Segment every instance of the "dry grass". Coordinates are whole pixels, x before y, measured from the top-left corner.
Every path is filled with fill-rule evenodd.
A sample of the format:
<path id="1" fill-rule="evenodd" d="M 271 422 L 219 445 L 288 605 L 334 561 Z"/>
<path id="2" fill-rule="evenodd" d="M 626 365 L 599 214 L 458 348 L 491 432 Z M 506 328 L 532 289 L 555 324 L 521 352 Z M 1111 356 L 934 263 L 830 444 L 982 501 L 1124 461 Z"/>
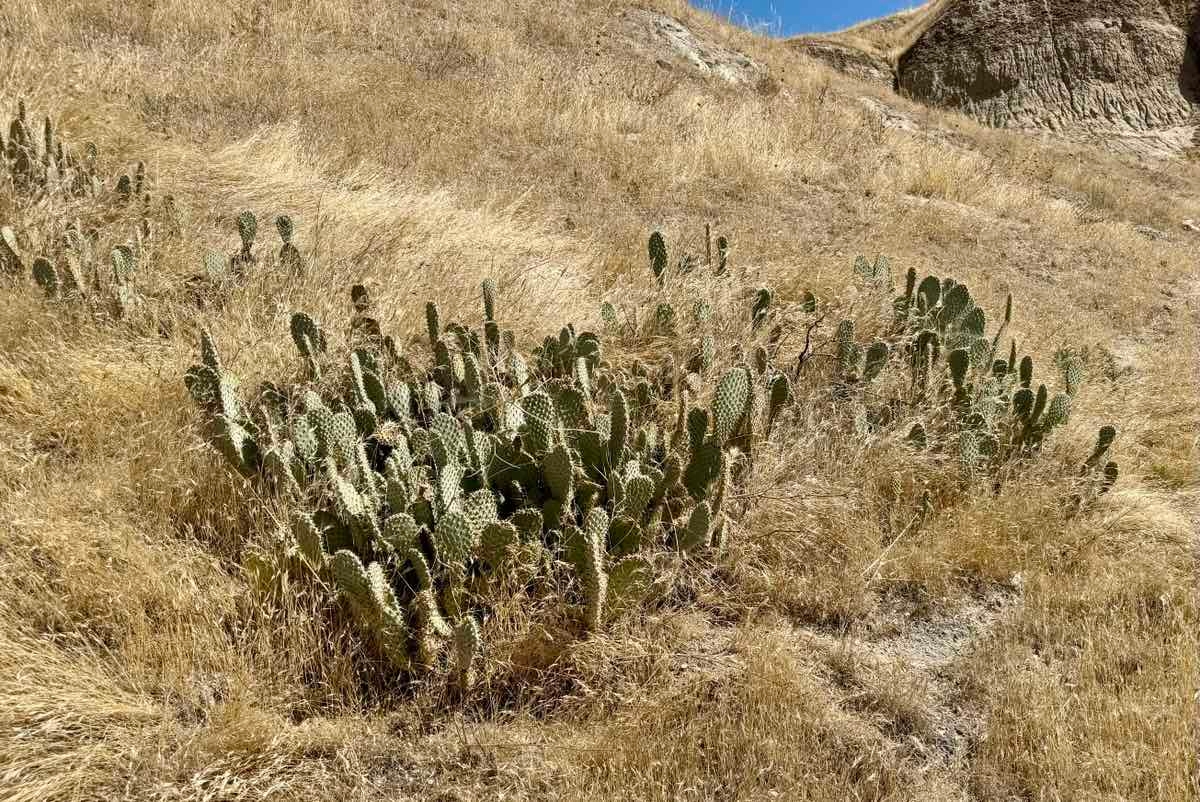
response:
<path id="1" fill-rule="evenodd" d="M 915 133 L 888 128 L 855 98 L 867 92 L 792 53 L 671 0 L 650 4 L 771 67 L 778 94 L 719 85 L 632 55 L 611 2 L 381 1 L 125 4 L 108 0 L 16 1 L 0 7 L 0 108 L 23 96 L 120 163 L 141 154 L 184 211 L 183 235 L 143 280 L 153 299 L 141 320 L 117 327 L 62 316 L 23 284 L 0 289 L 0 798 L 17 801 L 87 799 L 639 798 L 931 799 L 1186 799 L 1198 796 L 1195 701 L 1200 672 L 1196 594 L 1198 293 L 1194 242 L 1178 222 L 1197 216 L 1195 166 L 1133 163 L 1077 148 L 1027 140 L 890 99 L 919 123 Z M 732 237 L 737 281 L 672 287 L 679 303 L 705 293 L 730 331 L 744 327 L 740 287 L 771 283 L 787 307 L 809 288 L 872 330 L 882 314 L 848 279 L 854 254 L 887 252 L 897 267 L 962 278 L 995 310 L 1009 291 L 1018 298 L 1014 335 L 1041 360 L 1068 342 L 1114 358 L 1094 373 L 1075 416 L 1041 463 L 1000 496 L 959 484 L 950 466 L 911 458 L 898 444 L 834 435 L 836 410 L 813 384 L 781 429 L 781 446 L 756 469 L 727 559 L 685 581 L 691 611 L 673 605 L 623 621 L 605 637 L 573 643 L 518 598 L 490 632 L 489 679 L 475 700 L 450 708 L 430 690 L 375 693 L 349 630 L 330 629 L 322 596 L 300 592 L 283 605 L 253 598 L 238 568 L 242 549 L 272 537 L 275 510 L 254 511 L 198 438 L 182 381 L 201 317 L 219 331 L 229 366 L 249 383 L 295 370 L 285 322 L 293 308 L 343 320 L 347 284 L 370 284 L 391 332 L 419 334 L 423 301 L 436 295 L 448 317 L 474 317 L 480 277 L 500 278 L 505 322 L 527 343 L 569 320 L 593 323 L 601 297 L 632 304 L 652 296 L 642 242 L 652 227 L 697 253 L 706 220 Z M 302 281 L 249 281 L 217 308 L 199 313 L 177 289 L 208 249 L 232 250 L 232 214 L 290 212 L 318 268 Z M 1120 426 L 1121 489 L 1073 518 L 1060 502 L 1099 425 Z M 923 527 L 909 527 L 923 488 L 933 490 L 941 512 Z M 0 193 L 0 222 L 46 219 Z M 665 344 L 631 338 L 621 349 L 650 354 Z M 785 354 L 798 352 L 804 332 L 789 329 Z M 1146 240 L 1137 223 L 1169 232 L 1167 240 Z"/>

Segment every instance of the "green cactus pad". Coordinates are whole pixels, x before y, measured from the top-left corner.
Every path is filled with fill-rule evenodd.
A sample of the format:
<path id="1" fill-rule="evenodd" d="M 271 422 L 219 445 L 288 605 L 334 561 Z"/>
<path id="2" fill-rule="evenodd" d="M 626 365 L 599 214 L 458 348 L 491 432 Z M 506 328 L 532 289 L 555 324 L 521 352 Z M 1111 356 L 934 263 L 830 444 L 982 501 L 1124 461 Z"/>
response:
<path id="1" fill-rule="evenodd" d="M 973 467 L 980 459 L 982 455 L 979 436 L 973 430 L 964 430 L 959 437 L 959 454 L 961 462 L 968 468 Z"/>
<path id="2" fill-rule="evenodd" d="M 47 298 L 57 298 L 61 291 L 61 284 L 58 271 L 49 260 L 40 257 L 34 260 L 32 267 L 32 275 L 34 280 L 43 291 Z"/>
<path id="3" fill-rule="evenodd" d="M 441 517 L 433 533 L 433 539 L 439 561 L 446 565 L 461 563 L 470 557 L 478 543 L 479 531 L 474 528 L 466 515 L 460 512 L 449 512 Z"/>
<path id="4" fill-rule="evenodd" d="M 291 243 L 294 233 L 294 223 L 291 217 L 286 215 L 278 215 L 275 220 L 276 227 L 282 242 L 286 244 Z"/>
<path id="5" fill-rule="evenodd" d="M 1090 469 L 1099 464 L 1108 452 L 1116 438 L 1117 434 L 1116 428 L 1110 425 L 1106 425 L 1099 430 L 1097 443 L 1092 453 L 1085 464 L 1085 469 Z"/>
<path id="6" fill-rule="evenodd" d="M 251 434 L 237 422 L 219 414 L 213 421 L 213 443 L 236 469 L 245 475 L 251 475 L 257 471 L 261 461 L 260 453 L 257 443 Z"/>
<path id="7" fill-rule="evenodd" d="M 544 454 L 549 451 L 556 438 L 557 416 L 552 399 L 544 392 L 538 391 L 521 398 L 521 406 L 524 416 L 524 423 L 522 434 L 526 449 L 534 455 Z"/>
<path id="8" fill-rule="evenodd" d="M 648 251 L 652 272 L 660 287 L 664 282 L 664 278 L 668 262 L 668 255 L 665 240 L 661 232 L 655 231 L 650 236 L 648 244 Z"/>
<path id="9" fill-rule="evenodd" d="M 498 509 L 496 497 L 490 490 L 480 489 L 472 492 L 467 496 L 463 504 L 463 512 L 473 529 L 480 532 L 489 524 L 497 522 L 498 518 Z"/>
<path id="10" fill-rule="evenodd" d="M 966 378 L 970 365 L 970 359 L 969 354 L 966 350 L 958 349 L 953 351 L 949 354 L 948 359 L 952 379 L 956 388 L 961 390 L 964 386 Z"/>
<path id="11" fill-rule="evenodd" d="M 542 476 L 553 497 L 562 502 L 569 502 L 573 495 L 573 482 L 575 468 L 570 453 L 566 447 L 560 444 L 550 451 L 543 459 L 541 464 Z"/>
<path id="12" fill-rule="evenodd" d="M 712 485 L 720 475 L 723 461 L 723 453 L 720 444 L 711 439 L 703 442 L 698 448 L 694 449 L 684 471 L 683 482 L 692 498 L 699 500 L 704 499 L 710 491 Z"/>
<path id="13" fill-rule="evenodd" d="M 960 325 L 962 331 L 976 338 L 984 336 L 986 328 L 986 316 L 983 310 L 978 307 L 972 307 L 962 318 Z"/>
<path id="14" fill-rule="evenodd" d="M 633 556 L 619 560 L 612 567 L 608 575 L 608 596 L 609 612 L 613 613 L 636 606 L 649 594 L 653 586 L 655 577 L 654 565 L 645 557 Z"/>
<path id="15" fill-rule="evenodd" d="M 1080 360 L 1076 358 L 1068 358 L 1063 364 L 1062 369 L 1067 396 L 1068 395 L 1072 397 L 1076 396 L 1085 378 L 1085 372 L 1084 367 Z"/>
<path id="16" fill-rule="evenodd" d="M 650 476 L 635 476 L 626 483 L 625 494 L 622 505 L 622 514 L 637 520 L 642 516 L 654 494 L 655 488 L 655 481 Z"/>
<path id="17" fill-rule="evenodd" d="M 712 510 L 706 502 L 701 502 L 694 509 L 689 518 L 686 526 L 678 539 L 678 545 L 681 551 L 688 552 L 695 551 L 708 545 L 713 521 Z"/>
<path id="18" fill-rule="evenodd" d="M 1049 405 L 1042 420 L 1042 427 L 1047 431 L 1064 424 L 1069 420 L 1071 409 L 1071 397 L 1064 392 L 1055 396 Z"/>
<path id="19" fill-rule="evenodd" d="M 602 624 L 604 611 L 606 606 L 608 578 L 604 566 L 605 545 L 603 541 L 597 538 L 593 529 L 584 530 L 582 557 L 579 568 L 584 591 L 585 603 L 585 624 L 590 631 L 598 631 Z"/>
<path id="20" fill-rule="evenodd" d="M 417 548 L 419 544 L 420 528 L 415 519 L 406 512 L 395 512 L 386 519 L 382 534 L 382 541 L 398 555 L 407 555 L 411 549 Z"/>
<path id="21" fill-rule="evenodd" d="M 296 346 L 300 353 L 306 357 L 313 358 L 320 354 L 325 352 L 327 345 L 325 335 L 313 318 L 302 312 L 297 312 L 291 318 L 290 329 L 291 335 Z"/>
<path id="22" fill-rule="evenodd" d="M 728 443 L 738 428 L 746 412 L 749 399 L 750 379 L 745 368 L 735 367 L 727 372 L 717 386 L 713 401 L 712 419 L 714 423 L 714 436 L 717 442 L 723 444 Z"/>
<path id="23" fill-rule="evenodd" d="M 476 682 L 474 665 L 482 649 L 482 639 L 478 625 L 472 617 L 466 615 L 454 628 L 453 639 L 455 663 L 454 672 L 460 691 L 464 692 L 470 689 Z"/>
<path id="24" fill-rule="evenodd" d="M 330 560 L 330 566 L 335 586 L 343 597 L 347 599 L 360 619 L 370 621 L 375 615 L 375 603 L 370 581 L 365 568 L 357 555 L 347 550 L 338 550 Z"/>
<path id="25" fill-rule="evenodd" d="M 509 551 L 519 543 L 519 535 L 516 526 L 508 521 L 488 523 L 482 530 L 478 552 L 480 559 L 492 570 L 499 570 L 503 565 Z M 540 528 L 537 536 L 540 537 Z"/>
<path id="26" fill-rule="evenodd" d="M 257 219 L 253 213 L 248 211 L 244 211 L 237 217 L 237 226 L 240 238 L 242 242 L 244 252 L 249 252 L 254 242 L 257 232 Z"/>
<path id="27" fill-rule="evenodd" d="M 325 540 L 323 534 L 310 515 L 295 510 L 291 517 L 291 531 L 300 553 L 314 570 L 320 570 L 325 564 L 327 557 L 325 549 Z"/>
<path id="28" fill-rule="evenodd" d="M 753 304 L 751 318 L 753 327 L 757 329 L 767 319 L 774 296 L 773 290 L 764 287 L 757 290 Z"/>
<path id="29" fill-rule="evenodd" d="M 436 346 L 440 338 L 441 334 L 440 313 L 437 304 L 433 302 L 427 302 L 425 310 L 427 329 L 431 346 Z"/>
<path id="30" fill-rule="evenodd" d="M 881 341 L 876 341 L 866 350 L 862 379 L 867 382 L 874 381 L 886 366 L 890 353 L 889 345 Z"/>

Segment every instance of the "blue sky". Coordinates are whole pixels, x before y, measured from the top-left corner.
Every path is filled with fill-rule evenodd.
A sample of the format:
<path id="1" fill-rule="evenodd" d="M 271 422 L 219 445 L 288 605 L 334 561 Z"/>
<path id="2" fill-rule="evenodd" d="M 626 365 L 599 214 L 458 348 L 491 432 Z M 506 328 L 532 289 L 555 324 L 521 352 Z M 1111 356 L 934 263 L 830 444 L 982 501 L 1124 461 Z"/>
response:
<path id="1" fill-rule="evenodd" d="M 778 35 L 793 35 L 802 33 L 825 32 L 841 29 L 862 21 L 920 5 L 920 0 L 691 0 L 695 5 L 715 11 L 741 24 L 759 24 L 767 28 L 770 33 Z"/>

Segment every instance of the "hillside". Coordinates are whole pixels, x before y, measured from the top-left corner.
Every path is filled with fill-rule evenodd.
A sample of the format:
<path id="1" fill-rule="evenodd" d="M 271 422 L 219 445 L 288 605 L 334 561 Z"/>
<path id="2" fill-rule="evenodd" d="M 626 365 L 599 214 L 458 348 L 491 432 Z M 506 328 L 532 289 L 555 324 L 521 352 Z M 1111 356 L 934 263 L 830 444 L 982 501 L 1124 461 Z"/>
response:
<path id="1" fill-rule="evenodd" d="M 595 0 L 379 0 L 119 3 L 108 0 L 0 5 L 0 118 L 27 112 L 0 168 L 0 289 L 0 800 L 512 799 L 1197 799 L 1196 727 L 1200 668 L 1196 586 L 1198 379 L 1197 165 L 1128 159 L 1106 149 L 991 129 L 834 72 L 788 43 L 757 37 L 676 0 L 625 5 Z M 358 493 L 395 510 L 394 475 L 365 462 L 411 445 L 412 504 L 439 521 L 401 549 L 352 543 L 404 575 L 364 592 L 404 600 L 414 636 L 398 647 L 383 612 L 370 614 L 294 538 L 297 506 L 332 494 L 355 539 L 372 514 L 345 501 Z M 471 418 L 487 421 L 490 446 L 533 479 L 497 479 L 491 516 L 536 495 L 546 525 L 505 552 L 527 575 L 493 574 L 478 531 L 456 561 L 437 537 L 480 496 L 448 467 L 447 451 L 483 472 Z M 316 426 L 322 456 L 298 467 L 299 502 L 248 465 L 251 448 L 220 450 L 254 392 L 280 390 L 299 453 L 298 406 L 350 420 L 349 442 Z M 448 321 L 485 332 L 475 351 L 524 416 L 514 428 L 479 411 L 469 332 Z M 421 377 L 401 404 L 388 392 L 368 427 L 340 397 L 376 396 L 363 378 L 379 365 Z M 887 61 L 930 20 L 917 15 L 855 34 Z M 698 494 L 690 472 L 668 489 L 669 451 L 712 455 L 718 467 Z M 1015 397 L 1048 383 L 1057 424 L 1037 428 Z M 1003 437 L 978 437 L 989 387 L 1004 387 Z M 650 535 L 633 557 L 611 555 L 618 517 Z M 932 318 L 947 348 L 918 369 L 916 329 Z M 933 311 L 904 287 L 909 269 L 947 296 Z M 579 396 L 575 418 L 542 432 L 536 412 L 551 392 L 557 417 Z M 262 404 L 240 422 L 283 451 Z M 604 498 L 613 526 L 596 541 L 586 499 Z M 654 575 L 625 603 L 622 564 Z M 353 351 L 372 324 L 392 337 L 369 354 Z M 547 355 L 568 323 L 569 365 Z M 606 435 L 597 471 L 584 453 L 591 435 Z M 1009 347 L 1038 367 L 1024 388 Z M 65 155 L 39 145 L 44 115 Z M 949 315 L 951 290 L 966 285 L 970 302 Z M 538 387 L 514 380 L 522 352 Z M 657 230 L 670 253 L 653 272 Z M 603 336 L 603 360 L 595 359 L 586 330 Z M 455 633 L 428 637 L 439 612 Z M 624 418 L 644 427 L 617 443 Z M 1091 459 L 1106 425 L 1116 438 Z M 738 395 L 743 376 L 766 395 Z M 325 329 L 296 327 L 301 310 Z M 683 546 L 699 518 L 702 544 Z"/>

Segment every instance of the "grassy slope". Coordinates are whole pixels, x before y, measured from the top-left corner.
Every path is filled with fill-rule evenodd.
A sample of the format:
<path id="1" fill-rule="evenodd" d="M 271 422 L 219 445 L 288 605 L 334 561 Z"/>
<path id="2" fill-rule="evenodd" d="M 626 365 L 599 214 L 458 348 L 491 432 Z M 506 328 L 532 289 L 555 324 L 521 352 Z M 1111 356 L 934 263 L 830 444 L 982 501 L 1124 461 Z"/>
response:
<path id="1" fill-rule="evenodd" d="M 22 95 L 109 154 L 143 156 L 185 209 L 184 240 L 147 281 L 165 336 L 65 320 L 23 285 L 0 293 L 0 797 L 17 800 L 126 797 L 175 799 L 360 798 L 445 792 L 447 798 L 732 798 L 781 793 L 783 798 L 1184 799 L 1197 794 L 1193 731 L 1198 649 L 1195 589 L 1197 281 L 1193 243 L 1177 224 L 1196 215 L 1194 167 L 1129 165 L 1099 153 L 1038 143 L 920 110 L 911 113 L 932 135 L 888 129 L 855 99 L 862 91 L 802 60 L 783 45 L 752 38 L 672 1 L 652 4 L 770 65 L 782 91 L 727 89 L 633 56 L 620 37 L 619 6 L 586 0 L 538 2 L 162 2 L 147 12 L 106 0 L 18 1 L 0 9 L 4 109 Z M 899 448 L 823 439 L 814 399 L 803 398 L 777 461 L 760 469 L 728 560 L 694 585 L 698 609 L 657 613 L 586 643 L 554 643 L 523 629 L 519 610 L 491 653 L 493 685 L 462 713 L 441 713 L 438 698 L 373 700 L 356 679 L 345 633 L 321 634 L 304 598 L 283 609 L 254 603 L 236 567 L 243 544 L 271 536 L 272 521 L 242 513 L 235 489 L 197 439 L 180 375 L 192 359 L 196 313 L 168 294 L 211 247 L 232 248 L 232 213 L 295 213 L 303 246 L 322 255 L 323 271 L 297 284 L 243 286 L 211 320 L 243 380 L 282 375 L 290 359 L 285 322 L 294 307 L 340 320 L 349 282 L 369 281 L 396 332 L 419 333 L 423 300 L 437 296 L 452 317 L 474 311 L 479 277 L 501 277 L 506 321 L 528 341 L 570 320 L 594 321 L 597 300 L 651 296 L 642 243 L 653 226 L 695 251 L 705 220 L 730 233 L 747 284 L 770 283 L 792 304 L 806 287 L 854 307 L 846 288 L 853 254 L 887 252 L 898 267 L 962 278 L 995 309 L 1007 291 L 1018 296 L 1015 334 L 1043 359 L 1062 343 L 1109 345 L 1138 368 L 1115 382 L 1092 381 L 1070 426 L 1022 490 L 996 498 L 945 491 L 947 508 L 914 538 L 892 536 L 923 482 L 950 487 L 947 467 L 904 458 Z M 1048 488 L 1085 457 L 1098 424 L 1120 426 L 1121 488 L 1086 516 L 1065 522 Z M 921 627 L 949 620 L 980 634 L 943 654 L 919 648 Z M 0 195 L 0 219 L 37 216 Z M 1150 240 L 1133 231 L 1141 222 L 1171 231 L 1170 240 Z M 951 748 L 955 726 L 974 739 L 966 751 Z M 720 308 L 736 294 L 708 287 Z"/>

